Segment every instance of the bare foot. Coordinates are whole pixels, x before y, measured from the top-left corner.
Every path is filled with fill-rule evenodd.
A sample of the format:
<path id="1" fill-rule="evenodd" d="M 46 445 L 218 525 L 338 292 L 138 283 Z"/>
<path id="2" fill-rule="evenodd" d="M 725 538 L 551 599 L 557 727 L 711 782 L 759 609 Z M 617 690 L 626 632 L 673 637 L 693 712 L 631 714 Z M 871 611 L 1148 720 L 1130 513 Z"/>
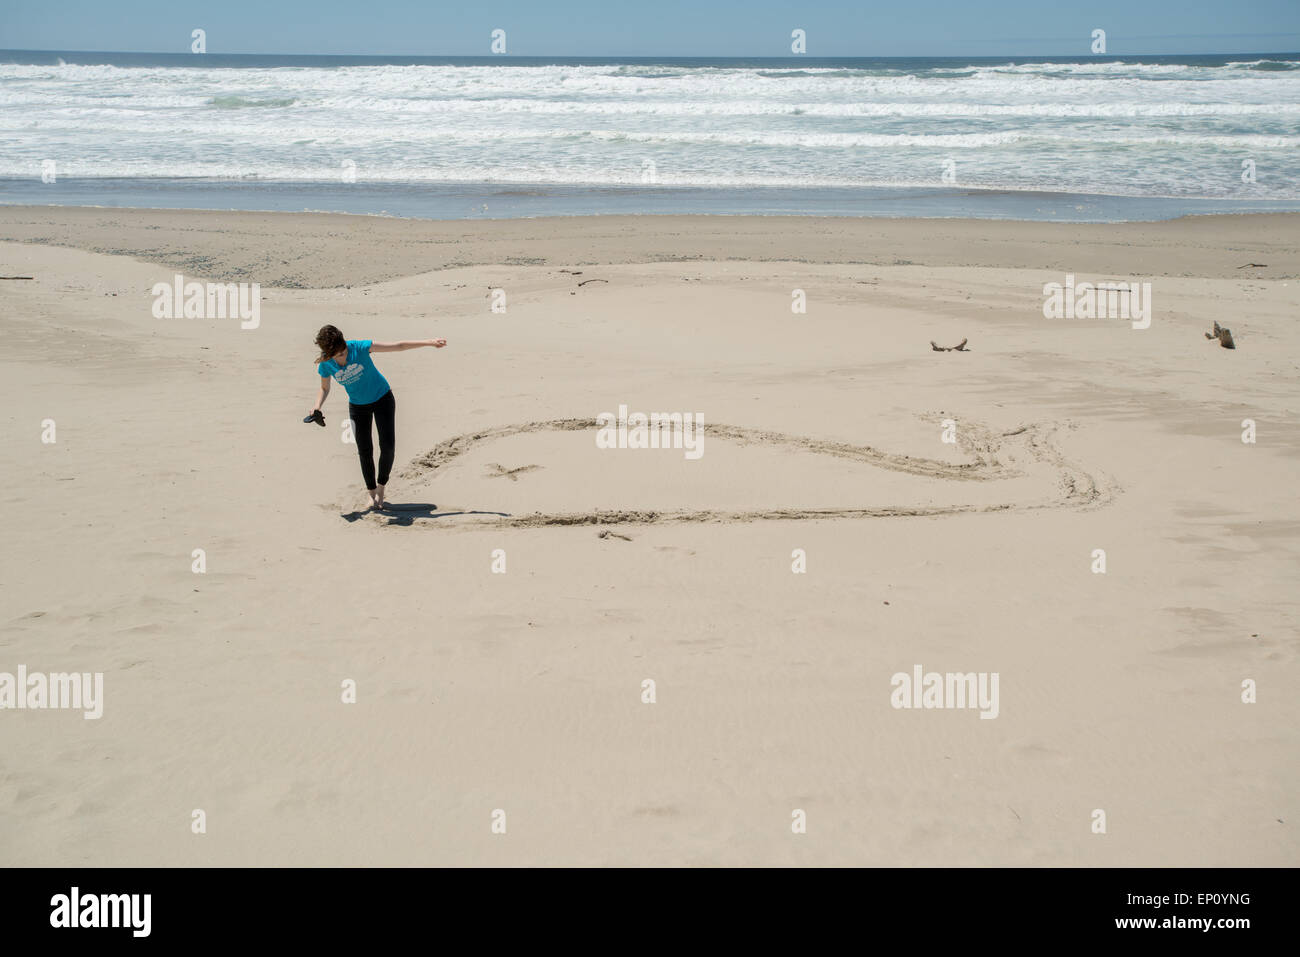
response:
<path id="1" fill-rule="evenodd" d="M 385 486 L 381 485 L 377 487 L 377 493 L 375 497 L 376 506 L 380 509 L 385 508 Z"/>
<path id="2" fill-rule="evenodd" d="M 371 501 L 370 506 L 371 509 L 377 509 L 382 508 L 382 502 L 378 492 L 375 490 L 367 490 L 367 494 L 369 495 Z"/>

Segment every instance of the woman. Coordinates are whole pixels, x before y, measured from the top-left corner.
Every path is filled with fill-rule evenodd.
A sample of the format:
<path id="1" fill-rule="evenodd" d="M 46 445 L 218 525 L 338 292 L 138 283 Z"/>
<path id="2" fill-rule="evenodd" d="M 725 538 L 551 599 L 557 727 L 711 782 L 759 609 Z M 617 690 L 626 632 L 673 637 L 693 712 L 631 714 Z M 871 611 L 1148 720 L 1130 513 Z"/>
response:
<path id="1" fill-rule="evenodd" d="M 447 344 L 445 339 L 416 340 L 392 342 L 374 342 L 370 340 L 346 340 L 340 330 L 332 325 L 325 325 L 318 332 L 315 343 L 319 349 L 318 372 L 321 377 L 319 397 L 310 415 L 303 421 L 325 424 L 321 409 L 330 391 L 331 377 L 343 384 L 349 396 L 349 409 L 364 480 L 374 508 L 383 509 L 385 505 L 385 488 L 389 478 L 395 455 L 395 399 L 387 381 L 374 365 L 370 357 L 371 352 L 396 352 L 422 347 L 442 348 Z M 372 419 L 377 429 L 380 443 L 380 454 L 376 476 L 371 433 Z"/>

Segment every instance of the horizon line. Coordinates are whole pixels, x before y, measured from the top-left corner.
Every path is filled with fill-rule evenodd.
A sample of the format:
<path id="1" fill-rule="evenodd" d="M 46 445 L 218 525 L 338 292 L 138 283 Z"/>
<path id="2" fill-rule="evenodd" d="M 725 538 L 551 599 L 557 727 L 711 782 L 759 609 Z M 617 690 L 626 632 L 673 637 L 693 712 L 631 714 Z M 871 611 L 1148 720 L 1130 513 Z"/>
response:
<path id="1" fill-rule="evenodd" d="M 1300 58 L 1300 50 L 1269 50 L 1165 53 L 1137 52 L 1095 54 L 1053 53 L 940 54 L 868 54 L 834 55 L 789 54 L 781 56 L 762 54 L 594 54 L 554 53 L 521 54 L 387 53 L 286 53 L 211 51 L 203 53 L 182 51 L 90 50 L 16 48 L 0 48 L 0 53 L 18 53 L 159 56 L 194 57 L 230 56 L 372 58 L 536 59 L 549 57 L 575 59 L 622 59 L 645 60 L 663 59 L 694 60 L 758 59 L 800 61 L 815 60 L 946 59 L 989 59 L 1039 57 L 1071 57 L 1090 60 L 1105 61 L 1128 57 L 1161 57 L 1292 56 Z"/>

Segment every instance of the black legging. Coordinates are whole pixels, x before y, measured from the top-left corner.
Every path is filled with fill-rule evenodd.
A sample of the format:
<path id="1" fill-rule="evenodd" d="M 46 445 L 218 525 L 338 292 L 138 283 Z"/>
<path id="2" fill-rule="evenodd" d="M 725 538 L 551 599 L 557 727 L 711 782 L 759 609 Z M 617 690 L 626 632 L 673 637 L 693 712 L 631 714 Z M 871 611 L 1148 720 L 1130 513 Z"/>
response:
<path id="1" fill-rule="evenodd" d="M 378 465 L 378 484 L 387 485 L 395 455 L 395 399 L 391 390 L 373 403 L 363 405 L 349 404 L 349 413 L 354 429 L 354 434 L 364 479 L 368 490 L 376 489 L 376 478 L 371 430 L 372 417 L 378 432 L 380 444 L 380 453 Z"/>

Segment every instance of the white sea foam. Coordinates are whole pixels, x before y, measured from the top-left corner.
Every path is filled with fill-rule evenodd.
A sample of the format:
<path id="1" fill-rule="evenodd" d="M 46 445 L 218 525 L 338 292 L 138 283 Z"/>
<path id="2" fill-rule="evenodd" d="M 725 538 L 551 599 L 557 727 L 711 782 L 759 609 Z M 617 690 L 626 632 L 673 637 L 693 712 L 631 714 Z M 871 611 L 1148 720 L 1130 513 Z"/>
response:
<path id="1" fill-rule="evenodd" d="M 951 185 L 1175 196 L 1300 199 L 1300 61 L 1260 59 L 1218 66 L 1114 63 L 983 65 L 909 70 L 893 67 L 738 67 L 629 64 L 606 66 L 375 66 L 255 68 L 0 65 L 0 177 L 38 177 L 47 159 L 66 177 L 185 177 L 325 181 L 350 161 L 358 179 L 381 182 L 639 183 L 652 168 L 653 182 L 666 185 L 759 186 L 942 185 L 944 169 L 953 169 Z M 1253 163 L 1255 182 L 1242 179 L 1243 160 Z"/>

